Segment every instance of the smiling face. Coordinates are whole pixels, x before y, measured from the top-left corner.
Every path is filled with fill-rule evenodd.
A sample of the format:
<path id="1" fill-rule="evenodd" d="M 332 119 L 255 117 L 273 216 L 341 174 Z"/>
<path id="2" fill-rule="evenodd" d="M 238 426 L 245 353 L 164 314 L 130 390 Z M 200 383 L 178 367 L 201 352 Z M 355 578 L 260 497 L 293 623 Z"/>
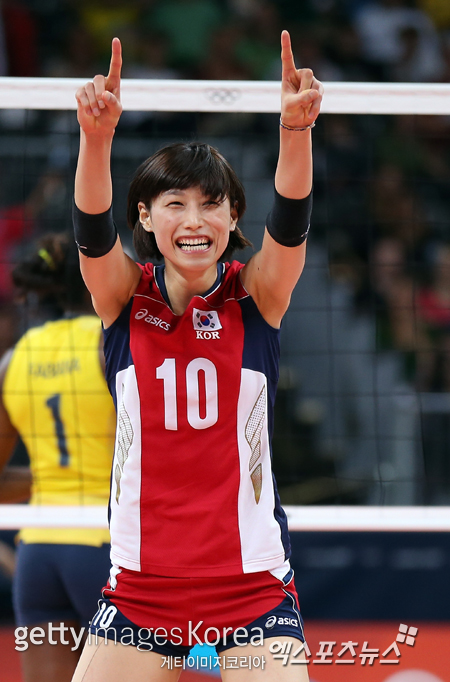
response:
<path id="1" fill-rule="evenodd" d="M 227 247 L 230 234 L 235 229 L 238 216 L 236 210 L 231 208 L 228 196 L 220 201 L 204 195 L 199 187 L 190 187 L 186 189 L 171 189 L 163 192 L 153 200 L 150 209 L 142 202 L 138 204 L 141 225 L 148 232 L 153 232 L 159 249 L 164 258 L 178 269 L 200 271 L 215 266 Z"/>

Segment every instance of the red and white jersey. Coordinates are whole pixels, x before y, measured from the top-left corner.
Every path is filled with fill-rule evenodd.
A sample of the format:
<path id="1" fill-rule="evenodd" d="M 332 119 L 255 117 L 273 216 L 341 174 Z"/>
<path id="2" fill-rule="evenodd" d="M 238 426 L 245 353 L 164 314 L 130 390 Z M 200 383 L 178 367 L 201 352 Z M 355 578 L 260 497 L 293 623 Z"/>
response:
<path id="1" fill-rule="evenodd" d="M 106 376 L 117 408 L 117 430 L 110 503 L 111 557 L 113 564 L 133 570 L 168 576 L 221 576 L 271 570 L 283 564 L 290 554 L 286 517 L 281 507 L 271 469 L 271 436 L 273 428 L 273 407 L 278 376 L 279 348 L 279 331 L 266 323 L 240 281 L 241 263 L 218 264 L 218 275 L 214 286 L 202 296 L 194 296 L 183 315 L 175 315 L 170 307 L 164 283 L 164 266 L 145 265 L 137 291 L 115 323 L 105 331 Z"/>

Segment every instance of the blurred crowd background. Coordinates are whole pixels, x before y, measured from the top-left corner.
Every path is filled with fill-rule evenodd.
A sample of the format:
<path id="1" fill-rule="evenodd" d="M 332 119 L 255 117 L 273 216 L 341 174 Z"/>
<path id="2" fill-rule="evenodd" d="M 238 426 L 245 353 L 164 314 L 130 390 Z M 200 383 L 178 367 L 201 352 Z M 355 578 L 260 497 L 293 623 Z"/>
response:
<path id="1" fill-rule="evenodd" d="M 274 443 L 275 471 L 284 504 L 450 504 L 450 195 L 450 105 L 449 116 L 390 116 L 322 115 L 314 131 L 315 202 L 306 269 L 282 328 L 282 361 Z M 297 66 L 312 68 L 322 81 L 427 82 L 445 83 L 450 81 L 450 0 L 181 0 L 5 0 L 0 3 L 0 75 L 26 77 L 90 77 L 107 70 L 112 36 L 122 38 L 125 78 L 276 80 L 280 78 L 279 40 L 282 27 L 290 30 Z M 11 264 L 25 253 L 32 240 L 44 232 L 70 230 L 73 177 L 78 145 L 76 113 L 2 109 L 0 115 L 0 347 L 5 351 L 28 325 L 49 315 L 28 301 L 26 315 L 15 303 L 9 275 Z M 126 191 L 133 171 L 142 159 L 170 140 L 200 138 L 217 146 L 232 163 L 246 186 L 249 208 L 241 225 L 257 249 L 270 203 L 278 148 L 278 121 L 276 115 L 124 112 L 114 144 L 115 218 L 125 244 L 132 249 L 125 223 Z"/>
<path id="2" fill-rule="evenodd" d="M 279 77 L 279 37 L 282 27 L 291 30 L 297 62 L 310 66 L 321 80 L 360 81 L 447 81 L 450 71 L 450 5 L 445 0 L 207 0 L 4 0 L 1 4 L 0 74 L 12 76 L 90 76 L 105 69 L 108 63 L 111 36 L 120 35 L 127 60 L 124 75 L 133 78 L 271 79 Z"/>
<path id="3" fill-rule="evenodd" d="M 120 35 L 127 59 L 124 76 L 140 78 L 270 79 L 279 77 L 279 36 L 282 28 L 288 28 L 292 34 L 294 49 L 299 64 L 310 66 L 321 80 L 359 81 L 446 82 L 450 73 L 450 7 L 447 0 L 241 0 L 51 0 L 3 0 L 1 4 L 0 75 L 88 77 L 105 69 L 108 63 L 111 36 Z"/>

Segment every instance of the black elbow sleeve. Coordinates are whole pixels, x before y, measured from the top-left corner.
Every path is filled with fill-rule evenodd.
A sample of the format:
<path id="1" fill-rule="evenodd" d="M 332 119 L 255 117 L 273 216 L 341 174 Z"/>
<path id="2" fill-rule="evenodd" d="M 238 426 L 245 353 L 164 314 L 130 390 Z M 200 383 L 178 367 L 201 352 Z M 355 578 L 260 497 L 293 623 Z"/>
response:
<path id="1" fill-rule="evenodd" d="M 100 214 L 87 214 L 80 210 L 73 201 L 73 210 L 72 214 L 75 240 L 79 250 L 84 255 L 91 258 L 97 258 L 106 255 L 115 245 L 117 238 L 117 229 L 113 220 L 112 207 Z"/>
<path id="2" fill-rule="evenodd" d="M 272 209 L 267 217 L 267 229 L 272 238 L 278 243 L 287 247 L 295 247 L 300 245 L 306 240 L 309 230 L 312 207 L 312 192 L 306 197 L 302 199 L 290 199 L 282 196 L 275 190 L 275 196 Z"/>

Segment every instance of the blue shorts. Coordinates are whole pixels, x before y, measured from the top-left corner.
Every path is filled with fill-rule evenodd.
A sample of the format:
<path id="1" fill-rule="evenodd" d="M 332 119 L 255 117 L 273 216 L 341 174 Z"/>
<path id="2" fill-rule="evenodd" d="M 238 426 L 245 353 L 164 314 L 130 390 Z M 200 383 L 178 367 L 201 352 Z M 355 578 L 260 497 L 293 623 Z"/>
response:
<path id="1" fill-rule="evenodd" d="M 83 545 L 59 544 L 28 544 L 20 543 L 17 552 L 17 564 L 13 582 L 13 602 L 16 624 L 22 626 L 53 622 L 63 622 L 67 620 L 75 620 L 82 626 L 87 628 L 92 617 L 98 607 L 98 601 L 110 571 L 110 544 L 105 544 L 99 547 Z"/>
<path id="2" fill-rule="evenodd" d="M 303 626 L 293 579 L 293 571 L 289 570 L 282 580 L 267 572 L 212 578 L 177 578 L 151 575 L 114 567 L 109 585 L 105 588 L 90 629 L 91 641 L 95 641 L 95 636 L 136 647 L 140 650 L 154 651 L 165 656 L 187 656 L 195 644 L 214 644 L 218 653 L 234 647 L 260 643 L 266 638 L 289 636 L 304 642 Z"/>

